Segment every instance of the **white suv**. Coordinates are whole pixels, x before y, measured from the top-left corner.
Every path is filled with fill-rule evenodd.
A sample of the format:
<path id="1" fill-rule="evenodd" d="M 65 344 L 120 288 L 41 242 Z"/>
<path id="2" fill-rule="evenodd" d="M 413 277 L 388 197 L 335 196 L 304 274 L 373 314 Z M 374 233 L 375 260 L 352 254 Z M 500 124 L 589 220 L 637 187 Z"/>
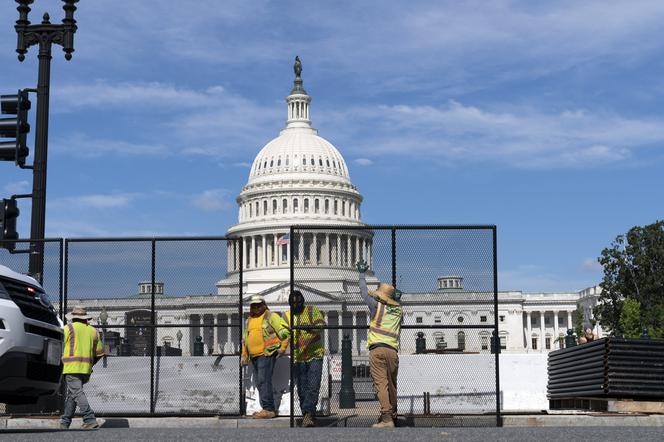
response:
<path id="1" fill-rule="evenodd" d="M 61 362 L 63 334 L 63 325 L 43 289 L 35 279 L 15 272 L 0 264 L 0 403 L 17 404 L 33 403 L 41 396 L 53 394 L 59 389 L 62 366 Z"/>

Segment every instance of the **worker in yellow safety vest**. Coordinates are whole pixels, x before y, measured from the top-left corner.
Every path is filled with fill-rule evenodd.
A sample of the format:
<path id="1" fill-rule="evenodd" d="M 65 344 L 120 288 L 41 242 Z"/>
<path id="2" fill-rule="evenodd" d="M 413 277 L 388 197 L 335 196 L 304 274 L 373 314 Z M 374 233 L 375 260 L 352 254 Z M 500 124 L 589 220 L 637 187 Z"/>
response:
<path id="1" fill-rule="evenodd" d="M 369 266 L 361 260 L 357 265 L 360 292 L 363 298 L 368 305 L 371 319 L 367 342 L 369 353 L 370 370 L 373 382 L 381 408 L 381 415 L 379 421 L 372 427 L 381 428 L 394 427 L 397 414 L 397 379 L 399 360 L 398 353 L 401 324 L 403 315 L 401 306 L 399 302 L 400 294 L 392 285 L 381 283 L 375 291 L 368 292 L 365 276 Z"/>
<path id="2" fill-rule="evenodd" d="M 83 390 L 83 385 L 89 381 L 93 366 L 103 355 L 102 345 L 97 331 L 87 323 L 92 317 L 88 315 L 85 308 L 81 306 L 75 306 L 71 313 L 67 315 L 68 323 L 64 328 L 64 342 L 62 359 L 64 380 L 67 388 L 63 415 L 60 424 L 60 429 L 68 429 L 71 424 L 77 405 L 83 415 L 82 429 L 94 429 L 100 427 Z"/>
<path id="3" fill-rule="evenodd" d="M 254 372 L 254 376 L 260 399 L 261 410 L 254 413 L 252 417 L 257 419 L 274 418 L 276 414 L 272 382 L 273 372 L 276 358 L 284 354 L 289 331 L 279 314 L 270 311 L 261 295 L 253 295 L 250 299 L 250 310 L 242 341 L 242 347 L 241 364 L 244 366 L 251 362 Z"/>
<path id="4" fill-rule="evenodd" d="M 292 332 L 295 344 L 293 345 L 294 371 L 300 404 L 303 415 L 302 427 L 315 427 L 315 415 L 318 402 L 323 366 L 323 358 L 325 353 L 321 328 L 327 326 L 324 317 L 318 308 L 312 305 L 305 306 L 305 300 L 303 295 L 300 291 L 294 290 L 289 297 L 290 310 L 284 313 L 284 318 L 288 327 L 293 329 Z"/>

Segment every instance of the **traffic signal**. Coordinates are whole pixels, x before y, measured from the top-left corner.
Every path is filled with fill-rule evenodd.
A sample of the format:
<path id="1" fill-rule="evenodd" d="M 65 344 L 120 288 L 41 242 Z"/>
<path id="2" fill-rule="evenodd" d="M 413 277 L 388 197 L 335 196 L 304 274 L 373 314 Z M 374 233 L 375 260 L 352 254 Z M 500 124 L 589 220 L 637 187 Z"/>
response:
<path id="1" fill-rule="evenodd" d="M 16 118 L 0 118 L 0 138 L 13 138 L 13 141 L 0 141 L 0 161 L 15 161 L 16 165 L 22 166 L 25 165 L 25 160 L 29 153 L 27 145 L 27 135 L 31 129 L 28 120 L 28 111 L 31 106 L 27 90 L 19 90 L 16 95 L 0 95 L 0 113 L 5 114 L 16 115 Z"/>
<path id="2" fill-rule="evenodd" d="M 17 218 L 20 212 L 17 206 L 17 199 L 2 199 L 2 203 L 0 206 L 0 248 L 4 248 L 11 251 L 15 249 L 18 236 L 16 229 Z"/>

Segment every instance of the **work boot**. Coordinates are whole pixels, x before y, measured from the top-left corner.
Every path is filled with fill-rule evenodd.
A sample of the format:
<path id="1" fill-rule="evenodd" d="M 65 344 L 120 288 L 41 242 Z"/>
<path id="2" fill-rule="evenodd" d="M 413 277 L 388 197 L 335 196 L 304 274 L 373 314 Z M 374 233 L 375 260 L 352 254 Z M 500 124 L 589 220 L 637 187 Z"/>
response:
<path id="1" fill-rule="evenodd" d="M 394 428 L 395 426 L 394 422 L 392 418 L 391 414 L 383 414 L 380 419 L 379 422 L 372 425 L 373 428 Z"/>
<path id="2" fill-rule="evenodd" d="M 277 414 L 273 411 L 269 410 L 261 410 L 261 411 L 253 415 L 254 420 L 255 419 L 268 419 L 275 418 Z"/>
<path id="3" fill-rule="evenodd" d="M 315 425 L 315 418 L 313 414 L 311 413 L 305 413 L 305 414 L 302 421 L 302 427 L 314 427 Z"/>
<path id="4" fill-rule="evenodd" d="M 64 423 L 60 423 L 59 425 L 59 429 L 63 430 L 67 430 L 69 429 L 69 425 L 68 425 Z"/>
<path id="5" fill-rule="evenodd" d="M 96 429 L 100 427 L 99 423 L 95 421 L 92 422 L 84 423 L 81 425 L 81 429 L 87 430 Z"/>

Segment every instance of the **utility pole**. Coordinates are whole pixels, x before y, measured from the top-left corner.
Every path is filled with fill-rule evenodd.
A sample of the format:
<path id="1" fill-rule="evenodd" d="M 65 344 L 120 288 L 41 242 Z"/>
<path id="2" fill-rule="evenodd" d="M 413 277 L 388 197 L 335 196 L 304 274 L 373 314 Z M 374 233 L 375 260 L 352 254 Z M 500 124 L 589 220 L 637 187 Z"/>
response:
<path id="1" fill-rule="evenodd" d="M 66 60 L 70 60 L 74 51 L 73 42 L 75 33 L 77 29 L 74 13 L 77 9 L 75 5 L 79 0 L 63 0 L 65 15 L 61 24 L 51 24 L 49 14 L 45 13 L 41 24 L 31 24 L 27 17 L 31 10 L 29 6 L 35 0 L 15 0 L 18 5 L 19 18 L 16 22 L 15 28 L 17 33 L 17 51 L 19 61 L 23 61 L 29 47 L 35 45 L 39 45 L 39 65 L 37 91 L 37 101 L 32 201 L 31 232 L 31 239 L 36 240 L 31 246 L 32 251 L 30 255 L 29 266 L 29 273 L 35 277 L 41 282 L 43 278 L 44 250 L 45 221 L 46 199 L 48 134 L 51 54 L 52 44 L 62 45 Z"/>

